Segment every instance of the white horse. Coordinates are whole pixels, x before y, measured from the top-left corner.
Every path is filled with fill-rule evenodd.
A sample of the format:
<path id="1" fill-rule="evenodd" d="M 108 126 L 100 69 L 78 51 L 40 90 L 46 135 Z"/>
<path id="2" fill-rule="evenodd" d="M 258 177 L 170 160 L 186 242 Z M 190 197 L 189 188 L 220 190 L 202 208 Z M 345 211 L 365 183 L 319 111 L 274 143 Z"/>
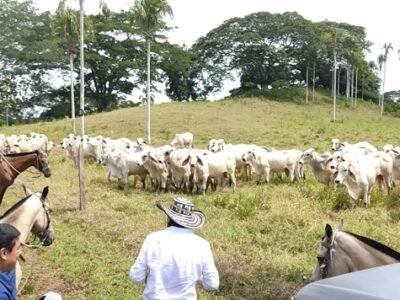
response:
<path id="1" fill-rule="evenodd" d="M 20 240 L 22 245 L 26 245 L 26 241 L 30 233 L 34 234 L 40 241 L 40 245 L 47 246 L 51 245 L 55 239 L 55 235 L 52 226 L 50 216 L 50 210 L 47 199 L 48 187 L 45 187 L 41 193 L 33 193 L 24 187 L 27 196 L 19 201 L 6 211 L 0 218 L 0 223 L 4 223 L 11 224 L 21 232 Z M 18 289 L 22 274 L 22 273 L 19 263 L 17 261 L 16 272 L 17 278 L 16 283 Z"/>
<path id="2" fill-rule="evenodd" d="M 322 239 L 321 246 L 317 255 L 317 263 L 312 278 L 313 281 L 335 276 L 360 270 L 388 264 L 397 263 L 400 261 L 400 254 L 392 249 L 376 241 L 363 236 L 360 236 L 350 232 L 343 231 L 343 223 L 341 223 L 334 232 L 330 225 L 326 224 L 324 237 Z"/>

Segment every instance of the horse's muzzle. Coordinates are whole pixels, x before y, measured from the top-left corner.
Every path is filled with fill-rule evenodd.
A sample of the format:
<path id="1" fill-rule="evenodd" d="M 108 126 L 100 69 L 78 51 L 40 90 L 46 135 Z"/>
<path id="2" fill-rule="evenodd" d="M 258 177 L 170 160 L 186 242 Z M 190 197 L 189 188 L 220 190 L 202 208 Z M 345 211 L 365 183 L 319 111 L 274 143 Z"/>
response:
<path id="1" fill-rule="evenodd" d="M 55 236 L 53 232 L 52 231 L 48 231 L 46 234 L 46 235 L 42 241 L 44 247 L 45 246 L 49 246 L 54 242 L 55 238 Z"/>
<path id="2" fill-rule="evenodd" d="M 43 173 L 46 178 L 51 176 L 51 172 L 50 168 L 46 168 L 48 169 L 43 170 Z"/>

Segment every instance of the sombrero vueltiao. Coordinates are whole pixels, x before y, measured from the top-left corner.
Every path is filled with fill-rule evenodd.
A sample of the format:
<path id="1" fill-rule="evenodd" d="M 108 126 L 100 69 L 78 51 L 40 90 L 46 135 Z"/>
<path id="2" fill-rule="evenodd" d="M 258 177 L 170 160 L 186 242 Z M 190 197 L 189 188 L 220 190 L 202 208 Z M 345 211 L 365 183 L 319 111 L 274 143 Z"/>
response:
<path id="1" fill-rule="evenodd" d="M 191 229 L 196 229 L 200 228 L 204 225 L 205 221 L 205 216 L 202 212 L 197 210 L 193 210 L 193 204 L 188 199 L 181 197 L 175 197 L 172 203 L 170 208 L 167 208 L 162 205 L 160 200 L 157 200 L 155 203 L 157 207 L 161 210 L 171 219 L 176 223 L 186 228 Z"/>

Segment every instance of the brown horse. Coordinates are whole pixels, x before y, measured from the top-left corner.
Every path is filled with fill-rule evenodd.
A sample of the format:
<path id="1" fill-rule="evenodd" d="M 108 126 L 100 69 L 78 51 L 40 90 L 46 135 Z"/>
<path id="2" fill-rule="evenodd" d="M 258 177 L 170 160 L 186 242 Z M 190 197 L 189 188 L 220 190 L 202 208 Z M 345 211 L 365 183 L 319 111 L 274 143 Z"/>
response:
<path id="1" fill-rule="evenodd" d="M 326 224 L 324 237 L 322 239 L 321 246 L 317 255 L 317 263 L 312 278 L 313 281 L 335 276 L 360 270 L 388 264 L 396 263 L 400 262 L 400 254 L 387 246 L 366 237 L 342 230 L 343 225 L 342 222 L 334 232 L 330 224 Z"/>
<path id="2" fill-rule="evenodd" d="M 0 204 L 1 204 L 4 194 L 7 188 L 12 185 L 14 181 L 17 176 L 28 168 L 32 166 L 34 167 L 44 174 L 45 177 L 51 177 L 51 171 L 49 167 L 47 158 L 47 154 L 40 151 L 35 151 L 33 152 L 22 153 L 12 154 L 6 154 L 0 153 Z"/>

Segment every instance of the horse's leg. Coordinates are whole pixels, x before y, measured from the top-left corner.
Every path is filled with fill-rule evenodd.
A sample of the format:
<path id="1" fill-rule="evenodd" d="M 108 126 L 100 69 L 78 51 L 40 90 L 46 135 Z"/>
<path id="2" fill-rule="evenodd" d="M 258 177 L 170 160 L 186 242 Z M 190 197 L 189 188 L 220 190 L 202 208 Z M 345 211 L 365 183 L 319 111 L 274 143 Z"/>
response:
<path id="1" fill-rule="evenodd" d="M 146 177 L 148 175 L 144 174 L 146 175 L 141 175 L 142 188 L 144 191 L 145 187 L 145 183 Z"/>

